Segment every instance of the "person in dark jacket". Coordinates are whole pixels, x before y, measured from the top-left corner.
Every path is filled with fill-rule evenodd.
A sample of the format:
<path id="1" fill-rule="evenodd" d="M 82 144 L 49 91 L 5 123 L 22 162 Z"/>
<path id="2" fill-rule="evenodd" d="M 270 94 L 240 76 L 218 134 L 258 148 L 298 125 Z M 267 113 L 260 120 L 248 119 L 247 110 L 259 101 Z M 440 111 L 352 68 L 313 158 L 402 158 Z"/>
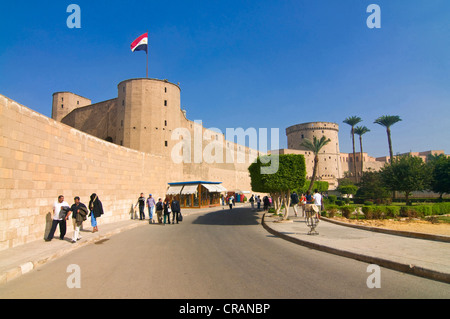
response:
<path id="1" fill-rule="evenodd" d="M 139 204 L 140 220 L 145 220 L 145 212 L 146 198 L 144 197 L 144 193 L 141 193 L 135 206 L 135 209 Z"/>
<path id="2" fill-rule="evenodd" d="M 179 221 L 179 214 L 181 214 L 179 201 L 175 199 L 171 201 L 172 219 L 172 224 L 174 224 L 176 219 L 176 222 L 178 225 Z"/>
<path id="3" fill-rule="evenodd" d="M 91 218 L 91 224 L 93 228 L 93 232 L 94 232 L 98 231 L 97 220 L 97 218 L 102 217 L 100 216 L 104 213 L 103 210 L 102 204 L 97 195 L 98 194 L 93 193 L 90 197 L 89 208 L 90 211 L 89 215 Z"/>
<path id="4" fill-rule="evenodd" d="M 162 224 L 162 218 L 163 208 L 163 203 L 161 198 L 159 198 L 157 203 L 156 204 L 156 212 L 159 225 L 160 224 Z"/>
<path id="5" fill-rule="evenodd" d="M 270 206 L 269 196 L 268 198 L 268 196 L 264 196 L 263 201 L 263 203 L 264 207 L 263 206 L 264 211 L 267 211 L 269 206 Z"/>
<path id="6" fill-rule="evenodd" d="M 70 215 L 72 212 L 72 221 L 74 229 L 74 231 L 72 239 L 72 243 L 76 243 L 76 241 L 81 239 L 80 233 L 80 229 L 82 225 L 82 222 L 86 219 L 87 213 L 88 213 L 87 208 L 84 204 L 80 202 L 80 197 L 76 196 L 74 199 L 74 204 L 71 206 L 70 211 L 67 217 L 68 219 Z"/>
<path id="7" fill-rule="evenodd" d="M 164 224 L 166 224 L 166 220 L 167 218 L 167 223 L 170 224 L 170 216 L 171 208 L 170 203 L 168 198 L 166 198 L 163 204 L 164 218 Z"/>
<path id="8" fill-rule="evenodd" d="M 291 195 L 291 202 L 293 207 L 293 211 L 294 211 L 296 218 L 298 215 L 298 205 L 300 201 L 297 193 L 294 191 Z"/>

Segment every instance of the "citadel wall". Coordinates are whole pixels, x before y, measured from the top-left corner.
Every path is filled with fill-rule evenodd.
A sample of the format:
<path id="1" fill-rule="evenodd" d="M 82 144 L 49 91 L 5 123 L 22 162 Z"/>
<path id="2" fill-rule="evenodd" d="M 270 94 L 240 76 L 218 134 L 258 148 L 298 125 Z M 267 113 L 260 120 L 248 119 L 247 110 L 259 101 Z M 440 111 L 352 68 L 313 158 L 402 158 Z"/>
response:
<path id="1" fill-rule="evenodd" d="M 53 94 L 52 109 L 52 118 L 59 121 L 75 109 L 91 104 L 91 100 L 87 98 L 81 96 L 70 92 L 57 92 Z"/>
<path id="2" fill-rule="evenodd" d="M 97 193 L 103 204 L 105 213 L 100 220 L 100 224 L 115 222 L 130 218 L 130 211 L 140 193 L 152 193 L 156 197 L 164 197 L 168 186 L 167 183 L 203 179 L 201 180 L 221 181 L 228 190 L 242 189 L 250 190 L 250 181 L 247 169 L 248 164 L 228 163 L 219 164 L 211 163 L 176 163 L 161 155 L 142 152 L 108 142 L 46 117 L 0 94 L 0 251 L 36 240 L 42 240 L 50 229 L 52 205 L 61 193 L 71 205 L 75 196 L 80 196 L 83 203 L 87 204 L 92 193 Z"/>
<path id="3" fill-rule="evenodd" d="M 118 118 L 117 105 L 117 99 L 112 99 L 106 101 L 74 109 L 74 110 L 61 119 L 61 122 L 75 128 L 79 129 L 79 130 L 104 140 L 118 144 L 117 141 L 121 139 L 122 137 L 119 132 L 120 123 Z"/>

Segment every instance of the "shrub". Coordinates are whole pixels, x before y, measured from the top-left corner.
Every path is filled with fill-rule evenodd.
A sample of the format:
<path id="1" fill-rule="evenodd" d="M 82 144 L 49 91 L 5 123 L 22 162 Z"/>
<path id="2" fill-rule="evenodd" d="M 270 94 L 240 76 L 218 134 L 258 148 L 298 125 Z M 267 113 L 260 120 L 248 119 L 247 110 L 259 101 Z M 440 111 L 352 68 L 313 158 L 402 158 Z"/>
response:
<path id="1" fill-rule="evenodd" d="M 333 195 L 329 195 L 328 198 L 328 202 L 331 204 L 335 204 L 336 200 L 337 200 L 337 196 Z"/>
<path id="2" fill-rule="evenodd" d="M 398 206 L 386 206 L 386 215 L 387 217 L 396 218 L 400 215 L 400 207 Z"/>
<path id="3" fill-rule="evenodd" d="M 354 206 L 348 205 L 349 206 L 345 206 L 341 207 L 342 216 L 348 219 L 350 219 L 352 213 L 354 212 L 355 208 Z"/>
<path id="4" fill-rule="evenodd" d="M 417 206 L 413 207 L 419 214 L 420 217 L 430 216 L 433 215 L 433 210 L 432 205 L 419 205 L 421 206 Z"/>
<path id="5" fill-rule="evenodd" d="M 325 211 L 326 209 L 326 213 L 327 212 L 329 217 L 331 217 L 331 218 L 335 216 L 339 209 L 339 206 L 335 205 L 327 205 Z"/>
<path id="6" fill-rule="evenodd" d="M 365 201 L 364 204 L 366 206 L 370 206 L 374 204 L 372 201 Z"/>
<path id="7" fill-rule="evenodd" d="M 400 216 L 402 217 L 415 218 L 420 217 L 417 211 L 417 210 L 413 209 L 416 207 L 408 206 L 402 206 L 400 209 Z"/>
<path id="8" fill-rule="evenodd" d="M 386 207 L 384 206 L 377 206 L 372 209 L 373 219 L 383 219 L 386 215 Z"/>
<path id="9" fill-rule="evenodd" d="M 439 215 L 450 214 L 450 203 L 448 202 L 443 202 L 441 203 L 437 203 L 432 205 L 433 216 L 434 215 Z"/>
<path id="10" fill-rule="evenodd" d="M 364 214 L 366 219 L 373 219 L 373 207 L 369 206 L 363 206 L 362 209 L 363 214 Z"/>
<path id="11" fill-rule="evenodd" d="M 344 205 L 344 201 L 342 200 L 337 200 L 336 199 L 335 204 L 339 206 L 343 206 Z"/>

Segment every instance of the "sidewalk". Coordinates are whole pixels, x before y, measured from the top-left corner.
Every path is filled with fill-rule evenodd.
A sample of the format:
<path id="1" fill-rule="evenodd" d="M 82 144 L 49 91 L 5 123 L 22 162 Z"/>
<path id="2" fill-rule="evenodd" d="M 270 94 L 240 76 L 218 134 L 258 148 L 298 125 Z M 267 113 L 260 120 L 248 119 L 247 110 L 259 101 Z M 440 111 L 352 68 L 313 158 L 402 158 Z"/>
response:
<path id="1" fill-rule="evenodd" d="M 83 222 L 83 229 L 80 233 L 82 239 L 73 244 L 71 242 L 73 232 L 72 221 L 67 221 L 67 232 L 63 241 L 59 239 L 59 227 L 53 240 L 45 243 L 44 239 L 25 244 L 20 246 L 0 251 L 0 285 L 10 281 L 50 261 L 60 257 L 86 245 L 91 244 L 127 230 L 129 230 L 140 226 L 147 225 L 149 220 L 130 219 L 124 221 L 106 224 L 99 224 L 99 231 L 92 234 L 92 228 L 89 222 Z M 221 207 L 210 207 L 212 208 L 192 209 L 182 209 L 183 216 L 187 216 L 200 213 L 221 209 Z"/>
<path id="2" fill-rule="evenodd" d="M 289 221 L 279 222 L 265 213 L 262 223 L 265 229 L 276 236 L 307 247 L 373 264 L 403 272 L 443 282 L 450 283 L 450 242 L 414 238 L 391 234 L 378 232 L 335 224 L 321 219 L 316 229 L 319 235 L 308 235 L 309 228 L 302 217 L 290 217 Z"/>

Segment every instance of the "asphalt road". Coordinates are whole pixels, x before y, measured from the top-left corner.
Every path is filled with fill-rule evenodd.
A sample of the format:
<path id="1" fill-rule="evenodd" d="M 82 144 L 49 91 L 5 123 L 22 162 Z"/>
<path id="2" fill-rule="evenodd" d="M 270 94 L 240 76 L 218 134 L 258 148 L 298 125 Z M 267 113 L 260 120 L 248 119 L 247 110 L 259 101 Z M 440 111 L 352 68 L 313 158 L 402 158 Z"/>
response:
<path id="1" fill-rule="evenodd" d="M 275 237 L 261 227 L 261 215 L 244 208 L 185 216 L 183 223 L 172 225 L 146 225 L 115 235 L 108 239 L 86 246 L 34 270 L 7 284 L 0 286 L 0 298 L 103 298 L 198 299 L 277 299 L 330 298 L 450 298 L 450 285 L 381 268 L 381 288 L 368 288 L 366 282 L 371 273 L 367 272 L 368 264 L 303 247 Z M 76 271 L 68 272 L 69 265 L 78 265 Z M 68 288 L 68 284 L 79 283 L 81 288 Z"/>

